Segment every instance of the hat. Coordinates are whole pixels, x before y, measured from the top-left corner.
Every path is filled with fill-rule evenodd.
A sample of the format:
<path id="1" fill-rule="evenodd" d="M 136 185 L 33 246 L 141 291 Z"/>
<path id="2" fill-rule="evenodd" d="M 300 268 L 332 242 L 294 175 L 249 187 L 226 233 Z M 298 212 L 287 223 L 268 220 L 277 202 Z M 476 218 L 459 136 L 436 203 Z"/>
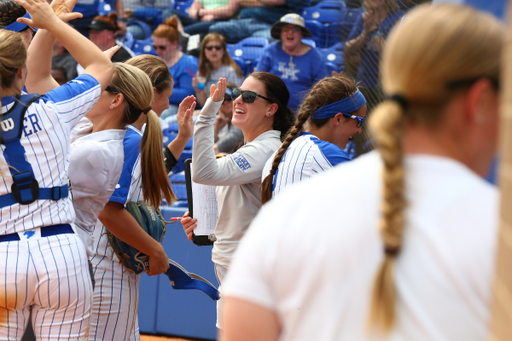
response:
<path id="1" fill-rule="evenodd" d="M 99 31 L 108 30 L 115 32 L 116 30 L 113 26 L 103 21 L 99 20 L 93 20 L 89 26 L 87 27 L 89 30 L 92 29 Z"/>
<path id="2" fill-rule="evenodd" d="M 299 15 L 294 13 L 290 13 L 280 18 L 280 21 L 274 24 L 271 29 L 271 36 L 275 39 L 281 39 L 281 31 L 283 27 L 289 24 L 295 25 L 300 27 L 302 32 L 303 37 L 312 37 L 311 33 L 305 26 L 304 19 Z"/>
<path id="3" fill-rule="evenodd" d="M 14 22 L 2 28 L 2 29 L 11 31 L 16 32 L 20 32 L 26 28 L 29 27 L 35 31 L 39 30 L 37 28 L 26 25 L 26 24 L 15 21 Z M 22 17 L 26 18 L 31 19 L 31 17 L 27 10 L 27 13 Z"/>

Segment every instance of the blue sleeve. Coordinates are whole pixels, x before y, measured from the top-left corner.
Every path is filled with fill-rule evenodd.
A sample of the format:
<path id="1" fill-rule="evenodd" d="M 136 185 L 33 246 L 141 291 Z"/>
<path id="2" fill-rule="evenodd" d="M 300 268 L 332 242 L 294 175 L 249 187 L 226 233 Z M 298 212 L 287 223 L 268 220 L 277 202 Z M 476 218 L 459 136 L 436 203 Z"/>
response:
<path id="1" fill-rule="evenodd" d="M 312 67 L 312 73 L 311 78 L 313 83 L 315 83 L 320 80 L 328 76 L 328 73 L 325 62 L 323 62 L 323 58 L 321 54 L 319 53 L 318 49 L 314 48 L 313 51 L 313 60 L 321 61 L 317 63 L 311 63 Z"/>
<path id="2" fill-rule="evenodd" d="M 270 72 L 271 68 L 270 59 L 270 51 L 269 51 L 272 45 L 268 45 L 264 50 L 260 59 L 257 65 L 256 70 L 258 72 L 262 71 L 266 72 Z"/>
<path id="3" fill-rule="evenodd" d="M 98 81 L 90 75 L 83 74 L 78 77 L 65 84 L 64 84 L 42 96 L 42 99 L 46 104 L 58 117 L 62 124 L 69 125 L 70 130 L 80 119 L 86 113 L 95 105 L 101 94 L 101 87 Z"/>
<path id="4" fill-rule="evenodd" d="M 186 57 L 188 58 L 182 58 L 178 63 L 178 64 L 171 68 L 170 71 L 173 77 L 174 83 L 173 92 L 169 99 L 170 104 L 179 105 L 184 98 L 190 95 L 195 95 L 195 92 L 192 86 L 192 76 L 187 69 L 187 67 L 195 74 L 197 73 L 198 65 L 195 59 Z"/>
<path id="5" fill-rule="evenodd" d="M 314 142 L 319 148 L 328 161 L 330 162 L 333 167 L 343 162 L 350 161 L 351 159 L 349 155 L 343 150 L 337 146 L 333 144 L 326 141 L 320 140 L 313 140 Z"/>
<path id="6" fill-rule="evenodd" d="M 362 17 L 362 15 L 356 22 L 353 27 L 352 30 L 347 39 L 347 41 L 349 41 L 358 37 L 363 31 L 363 27 L 364 21 Z"/>
<path id="7" fill-rule="evenodd" d="M 132 180 L 132 175 L 136 166 L 140 161 L 139 155 L 140 153 L 140 144 L 142 137 L 137 133 L 129 129 L 128 128 L 123 141 L 124 153 L 124 162 L 122 172 L 115 190 L 108 201 L 122 203 L 124 206 L 127 202 Z"/>

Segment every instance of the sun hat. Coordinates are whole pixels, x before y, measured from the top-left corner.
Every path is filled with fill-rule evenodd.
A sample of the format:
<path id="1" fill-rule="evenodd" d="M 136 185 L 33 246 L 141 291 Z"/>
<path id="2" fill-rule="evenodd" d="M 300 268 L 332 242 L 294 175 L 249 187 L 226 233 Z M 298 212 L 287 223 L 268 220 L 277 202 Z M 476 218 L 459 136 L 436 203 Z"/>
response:
<path id="1" fill-rule="evenodd" d="M 280 18 L 280 21 L 274 24 L 271 29 L 271 35 L 273 38 L 278 40 L 281 39 L 281 31 L 283 27 L 290 24 L 300 27 L 302 32 L 303 37 L 312 37 L 311 32 L 305 27 L 305 23 L 303 18 L 299 15 L 294 13 L 290 13 Z"/>

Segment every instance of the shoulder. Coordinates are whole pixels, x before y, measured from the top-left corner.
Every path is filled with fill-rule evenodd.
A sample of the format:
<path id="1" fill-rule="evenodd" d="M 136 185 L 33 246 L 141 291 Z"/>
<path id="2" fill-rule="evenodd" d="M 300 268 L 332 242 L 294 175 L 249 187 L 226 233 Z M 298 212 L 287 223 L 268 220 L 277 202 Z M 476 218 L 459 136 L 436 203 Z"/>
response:
<path id="1" fill-rule="evenodd" d="M 92 93 L 101 89 L 99 82 L 92 76 L 88 74 L 83 74 L 78 77 L 65 84 L 64 84 L 42 96 L 42 101 L 63 102 L 68 101 L 78 96 L 86 96 Z"/>
<path id="2" fill-rule="evenodd" d="M 346 161 L 350 161 L 351 159 L 349 155 L 343 150 L 339 147 L 329 142 L 318 139 L 311 139 L 312 141 L 318 148 L 327 159 L 331 162 L 333 166 L 341 162 Z"/>
<path id="3" fill-rule="evenodd" d="M 198 59 L 193 56 L 189 55 L 183 54 L 183 57 L 179 61 L 185 65 L 196 66 L 198 65 Z"/>

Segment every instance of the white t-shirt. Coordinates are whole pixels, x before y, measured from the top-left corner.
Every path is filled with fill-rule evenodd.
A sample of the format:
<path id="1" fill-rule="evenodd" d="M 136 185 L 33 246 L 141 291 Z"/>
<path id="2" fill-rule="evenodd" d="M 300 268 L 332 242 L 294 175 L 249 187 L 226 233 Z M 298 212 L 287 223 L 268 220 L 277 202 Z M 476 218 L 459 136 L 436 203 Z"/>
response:
<path id="1" fill-rule="evenodd" d="M 459 162 L 448 158 L 424 155 L 407 156 L 405 164 L 408 206 L 405 212 L 406 223 L 402 249 L 396 260 L 394 276 L 398 295 L 396 303 L 397 324 L 388 337 L 368 337 L 365 331 L 374 279 L 384 257 L 383 244 L 378 230 L 379 210 L 381 203 L 381 159 L 375 151 L 352 162 L 341 165 L 304 183 L 295 186 L 263 208 L 253 222 L 234 256 L 223 290 L 224 295 L 243 299 L 275 311 L 282 325 L 281 340 L 326 340 L 461 341 L 486 340 L 497 233 L 498 191 Z"/>
<path id="2" fill-rule="evenodd" d="M 76 214 L 76 220 L 77 232 L 83 241 L 89 257 L 93 255 L 93 232 L 98 216 L 114 191 L 122 171 L 124 155 L 123 148 L 124 129 L 110 129 L 91 133 L 92 125 L 86 126 L 82 123 L 91 123 L 84 117 L 72 132 L 71 156 L 69 170 L 69 175 L 71 183 L 73 202 Z"/>

